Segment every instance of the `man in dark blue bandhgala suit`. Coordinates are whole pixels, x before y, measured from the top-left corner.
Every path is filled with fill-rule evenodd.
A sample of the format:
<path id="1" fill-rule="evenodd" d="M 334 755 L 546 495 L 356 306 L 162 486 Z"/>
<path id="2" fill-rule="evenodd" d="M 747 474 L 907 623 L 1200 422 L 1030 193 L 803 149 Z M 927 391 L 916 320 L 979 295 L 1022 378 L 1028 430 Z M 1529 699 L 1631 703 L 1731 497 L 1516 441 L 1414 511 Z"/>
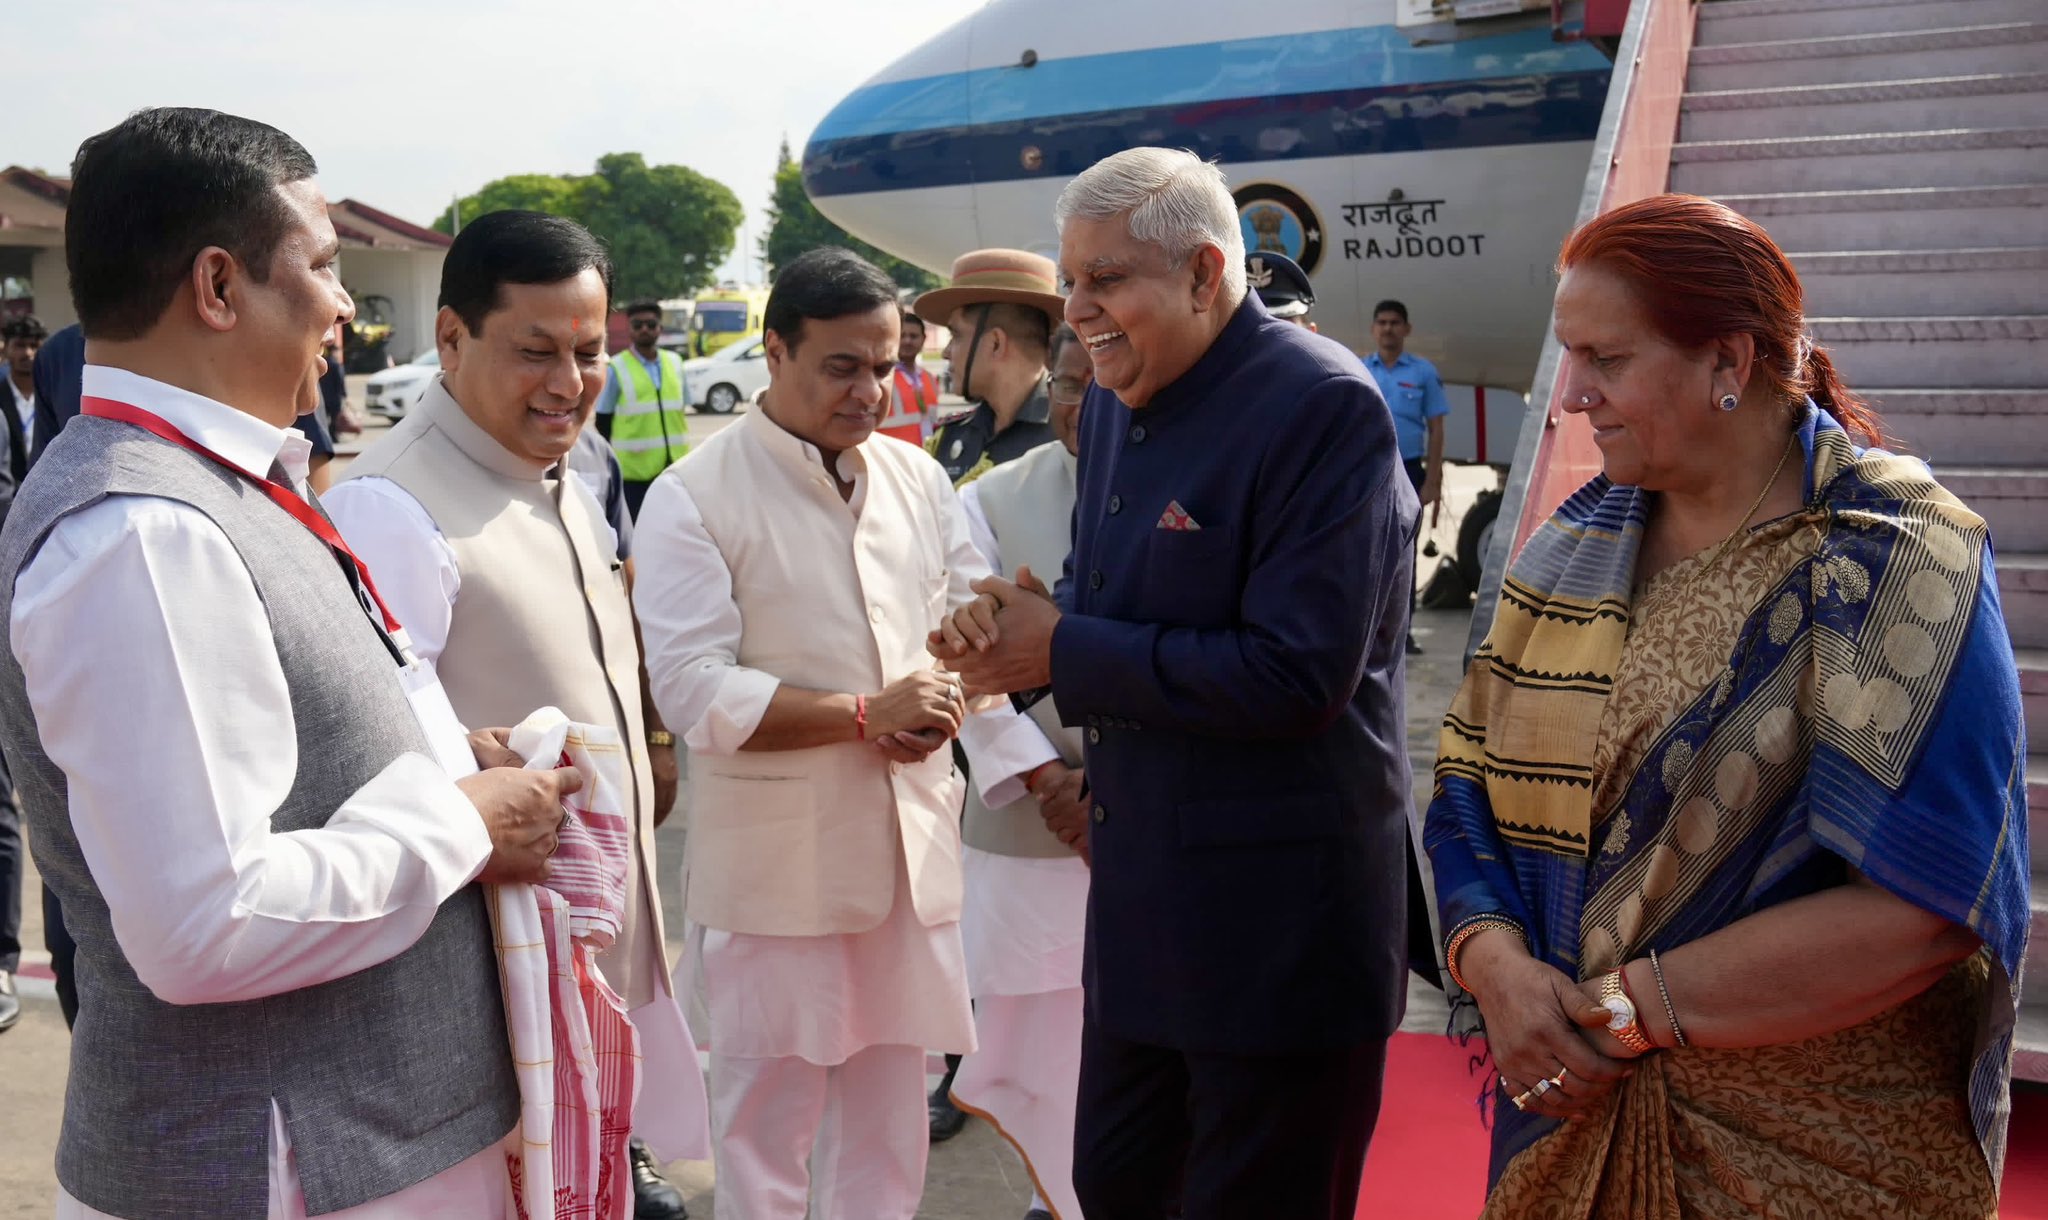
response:
<path id="1" fill-rule="evenodd" d="M 1072 285 L 1066 319 L 1092 350 L 1097 383 L 1084 407 L 1072 554 L 1055 603 L 1034 580 L 994 581 L 932 641 L 974 693 L 1054 691 L 1063 719 L 1086 730 L 1093 864 L 1075 1186 L 1090 1219 L 1350 1218 L 1378 1103 L 1386 1040 L 1400 1020 L 1404 1000 L 1405 856 L 1411 781 L 1405 751 L 1402 669 L 1418 501 L 1403 472 L 1389 410 L 1356 358 L 1339 345 L 1272 317 L 1245 289 L 1237 214 L 1221 173 L 1186 153 L 1141 148 L 1109 158 L 1075 180 L 1060 199 L 1061 274 Z"/>

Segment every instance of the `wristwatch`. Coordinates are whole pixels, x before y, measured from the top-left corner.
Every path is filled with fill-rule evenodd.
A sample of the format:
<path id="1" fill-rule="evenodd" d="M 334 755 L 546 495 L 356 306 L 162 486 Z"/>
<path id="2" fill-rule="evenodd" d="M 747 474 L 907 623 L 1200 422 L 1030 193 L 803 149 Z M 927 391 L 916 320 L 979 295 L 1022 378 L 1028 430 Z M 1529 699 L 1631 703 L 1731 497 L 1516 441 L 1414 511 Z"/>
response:
<path id="1" fill-rule="evenodd" d="M 1639 1055 L 1654 1050 L 1655 1046 L 1640 1023 L 1637 1008 L 1633 1001 L 1625 992 L 1622 973 L 1618 969 L 1604 977 L 1599 992 L 1599 1003 L 1611 1013 L 1606 1029 L 1631 1052 Z"/>
<path id="2" fill-rule="evenodd" d="M 646 731 L 646 741 L 651 746 L 672 748 L 675 744 L 675 738 L 672 732 L 660 729 Z"/>

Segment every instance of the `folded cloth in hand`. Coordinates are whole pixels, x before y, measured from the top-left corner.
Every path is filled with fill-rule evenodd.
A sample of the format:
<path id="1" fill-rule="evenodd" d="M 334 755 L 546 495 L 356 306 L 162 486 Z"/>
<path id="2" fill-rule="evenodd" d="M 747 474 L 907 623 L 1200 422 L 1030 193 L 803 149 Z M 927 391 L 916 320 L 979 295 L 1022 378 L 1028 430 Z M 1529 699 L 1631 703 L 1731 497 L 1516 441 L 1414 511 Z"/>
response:
<path id="1" fill-rule="evenodd" d="M 595 955 L 615 941 L 623 921 L 632 826 L 622 797 L 629 774 L 625 750 L 615 729 L 573 723 L 556 708 L 542 708 L 513 730 L 509 744 L 534 770 L 573 765 L 584 776 L 583 789 L 563 799 L 565 817 L 547 884 L 488 886 L 521 1105 L 520 1150 L 508 1158 L 521 1220 L 624 1220 L 632 1214 L 634 1197 L 627 1148 L 640 1074 L 640 1047 L 624 1005 L 594 965 Z"/>

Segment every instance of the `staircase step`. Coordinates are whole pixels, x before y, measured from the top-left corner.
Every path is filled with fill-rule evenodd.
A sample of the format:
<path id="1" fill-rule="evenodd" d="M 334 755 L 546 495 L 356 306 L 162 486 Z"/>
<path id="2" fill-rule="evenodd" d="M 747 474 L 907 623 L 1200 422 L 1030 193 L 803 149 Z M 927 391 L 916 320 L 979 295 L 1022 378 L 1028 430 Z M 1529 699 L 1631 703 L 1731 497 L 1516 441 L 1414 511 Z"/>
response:
<path id="1" fill-rule="evenodd" d="M 2048 42 L 2048 21 L 2035 20 L 1952 26 L 1937 29 L 1774 40 L 1695 47 L 1688 67 L 1687 88 L 1693 92 L 1778 87 L 1793 83 L 1814 85 L 2038 70 L 2044 42 Z"/>
<path id="2" fill-rule="evenodd" d="M 1809 317 L 1809 330 L 1828 349 L 1848 385 L 1916 385 L 1931 387 L 2036 388 L 2048 383 L 2048 315 L 2009 315 L 2001 316 L 1907 317 Z"/>
<path id="3" fill-rule="evenodd" d="M 2029 810 L 2029 833 L 2030 845 L 2048 843 L 2041 835 L 2035 833 L 2031 823 L 2037 811 L 2048 819 L 2048 755 L 2029 753 L 2025 763 L 2025 779 Z M 2037 850 L 2032 858 L 2048 866 L 2048 860 Z M 2043 892 L 2042 896 L 2048 899 L 2048 892 Z"/>
<path id="4" fill-rule="evenodd" d="M 2008 553 L 1995 556 L 2001 602 L 2009 633 L 2016 648 L 2048 648 L 2048 553 Z"/>
<path id="5" fill-rule="evenodd" d="M 2048 390 L 1881 388 L 1856 387 L 1878 411 L 1888 434 L 1898 439 L 1906 451 L 1920 455 L 1942 469 L 1946 463 L 1991 465 L 2003 462 L 2048 466 Z"/>
<path id="6" fill-rule="evenodd" d="M 2048 649 L 2020 648 L 2014 651 L 2019 668 L 2020 686 L 2027 729 L 2030 757 L 2048 747 L 2048 704 Z M 2043 865 L 2048 867 L 2048 859 L 2043 859 Z M 2048 901 L 2048 893 L 2041 896 Z M 2043 941 L 2044 947 L 2048 947 L 2048 941 Z"/>
<path id="7" fill-rule="evenodd" d="M 1684 142 L 1672 149 L 1671 190 L 1709 195 L 1822 189 L 2048 183 L 2048 126 L 2031 126 Z"/>
<path id="8" fill-rule="evenodd" d="M 1790 254 L 1804 286 L 1807 311 L 1819 314 L 1858 313 L 1867 316 L 1934 314 L 1976 315 L 2048 312 L 2048 245 L 2030 247 L 1879 251 L 1831 251 Z"/>
<path id="9" fill-rule="evenodd" d="M 2037 243 L 2048 228 L 2048 184 L 2007 183 L 1973 187 L 1950 185 L 1897 189 L 1807 191 L 1719 194 L 1717 198 L 1763 225 L 1782 248 L 1822 250 L 1897 250 L 1954 247 L 2024 246 Z"/>
<path id="10" fill-rule="evenodd" d="M 1723 0 L 1699 6 L 1695 46 L 1858 34 L 1875 28 L 1896 31 L 2020 21 L 2039 18 L 2041 0 L 1946 0 L 1942 3 L 1853 0 L 1821 4 L 1808 0 Z"/>
<path id="11" fill-rule="evenodd" d="M 2048 551 L 2048 468 L 1955 465 L 1938 467 L 1935 472 L 1942 484 L 1988 522 L 1995 550 Z M 2044 694 L 2048 694 L 2048 668 L 2043 668 Z M 2041 722 L 2043 732 L 2048 734 L 2048 717 Z"/>
<path id="12" fill-rule="evenodd" d="M 1880 132 L 2048 125 L 2048 71 L 2017 73 L 1990 73 L 1857 84 L 1810 85 L 1688 93 L 1682 100 L 1680 141 L 1739 140 L 1763 131 L 1783 138 Z"/>

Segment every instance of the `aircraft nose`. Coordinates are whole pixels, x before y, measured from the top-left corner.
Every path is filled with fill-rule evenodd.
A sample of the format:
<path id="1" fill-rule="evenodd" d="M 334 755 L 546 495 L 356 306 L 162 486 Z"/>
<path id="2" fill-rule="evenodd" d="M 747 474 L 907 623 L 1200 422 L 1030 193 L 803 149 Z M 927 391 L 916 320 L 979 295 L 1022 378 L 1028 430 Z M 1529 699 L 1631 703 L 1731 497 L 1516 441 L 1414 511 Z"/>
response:
<path id="1" fill-rule="evenodd" d="M 835 106 L 812 133 L 803 152 L 800 175 L 809 198 L 829 220 L 890 253 L 943 271 L 957 255 L 978 245 L 972 164 L 971 74 L 969 68 L 973 15 L 898 59 Z"/>

